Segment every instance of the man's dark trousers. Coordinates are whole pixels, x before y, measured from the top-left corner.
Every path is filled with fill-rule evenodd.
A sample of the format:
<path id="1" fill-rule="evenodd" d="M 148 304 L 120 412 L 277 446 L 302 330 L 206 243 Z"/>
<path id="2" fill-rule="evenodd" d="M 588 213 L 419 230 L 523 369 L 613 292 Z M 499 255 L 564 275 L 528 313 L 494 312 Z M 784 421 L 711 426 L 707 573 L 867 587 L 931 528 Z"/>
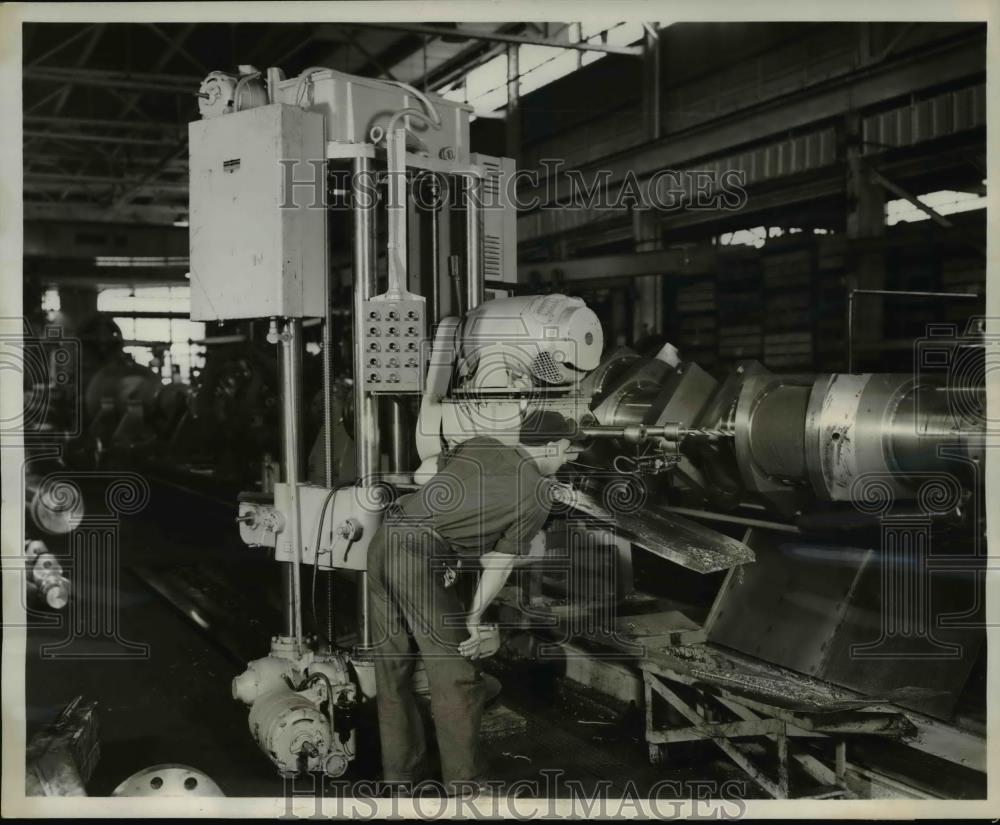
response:
<path id="1" fill-rule="evenodd" d="M 463 607 L 453 587 L 444 587 L 443 562 L 456 560 L 450 548 L 433 530 L 402 520 L 388 520 L 374 537 L 368 551 L 369 591 L 384 781 L 394 783 L 417 783 L 426 778 L 426 746 L 423 725 L 412 683 L 416 659 L 410 640 L 415 640 L 426 669 L 444 783 L 449 790 L 461 790 L 460 783 L 482 780 L 484 767 L 479 754 L 479 733 L 484 706 L 489 690 L 476 666 L 457 651 L 458 644 L 468 638 Z"/>

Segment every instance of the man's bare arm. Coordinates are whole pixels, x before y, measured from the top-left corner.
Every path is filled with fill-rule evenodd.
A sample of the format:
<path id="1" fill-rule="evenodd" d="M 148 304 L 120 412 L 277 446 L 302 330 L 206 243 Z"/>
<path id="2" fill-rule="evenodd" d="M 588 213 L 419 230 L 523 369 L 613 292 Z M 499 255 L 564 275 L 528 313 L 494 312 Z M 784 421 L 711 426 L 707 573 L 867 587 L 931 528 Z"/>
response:
<path id="1" fill-rule="evenodd" d="M 506 583 L 517 559 L 515 555 L 499 552 L 487 552 L 481 557 L 482 571 L 469 613 L 467 624 L 480 624 L 485 610 L 492 602 Z"/>
<path id="2" fill-rule="evenodd" d="M 539 531 L 532 540 L 527 556 L 522 557 L 512 554 L 492 551 L 481 556 L 482 572 L 467 620 L 467 627 L 471 637 L 458 645 L 461 655 L 474 659 L 479 658 L 482 639 L 482 618 L 485 611 L 502 589 L 515 565 L 533 557 L 537 559 L 544 555 L 545 545 L 545 537 L 543 532 Z"/>

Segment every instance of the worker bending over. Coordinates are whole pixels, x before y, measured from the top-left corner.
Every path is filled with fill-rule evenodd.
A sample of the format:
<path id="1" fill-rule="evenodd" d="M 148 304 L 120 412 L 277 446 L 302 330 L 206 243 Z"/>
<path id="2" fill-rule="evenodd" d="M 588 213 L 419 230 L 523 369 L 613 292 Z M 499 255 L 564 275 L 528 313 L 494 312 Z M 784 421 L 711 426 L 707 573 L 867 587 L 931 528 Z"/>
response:
<path id="1" fill-rule="evenodd" d="M 369 548 L 368 565 L 378 710 L 384 781 L 404 791 L 427 778 L 425 734 L 412 683 L 418 654 L 424 661 L 444 783 L 449 793 L 466 792 L 487 779 L 479 748 L 479 729 L 489 687 L 476 663 L 483 640 L 481 627 L 484 612 L 504 586 L 518 556 L 527 556 L 533 544 L 543 542 L 541 531 L 552 503 L 548 478 L 576 453 L 569 441 L 573 428 L 557 413 L 545 412 L 528 416 L 522 424 L 519 445 L 507 444 L 486 435 L 470 438 L 440 459 L 438 472 L 419 490 L 395 501 Z M 478 556 L 483 568 L 471 606 L 466 609 L 452 585 L 458 560 Z"/>

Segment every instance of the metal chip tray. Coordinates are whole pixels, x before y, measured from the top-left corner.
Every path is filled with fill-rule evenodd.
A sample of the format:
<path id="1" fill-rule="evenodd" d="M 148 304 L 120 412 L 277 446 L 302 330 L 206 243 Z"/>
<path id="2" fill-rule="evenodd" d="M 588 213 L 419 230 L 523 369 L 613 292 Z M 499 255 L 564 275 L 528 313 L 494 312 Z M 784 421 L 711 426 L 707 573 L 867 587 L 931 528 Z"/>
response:
<path id="1" fill-rule="evenodd" d="M 614 511 L 590 494 L 564 484 L 556 484 L 556 493 L 563 503 L 597 520 L 614 527 L 616 533 L 652 553 L 686 568 L 703 574 L 726 570 L 755 560 L 755 554 L 746 544 L 710 528 L 668 512 L 648 506 L 634 512 Z"/>

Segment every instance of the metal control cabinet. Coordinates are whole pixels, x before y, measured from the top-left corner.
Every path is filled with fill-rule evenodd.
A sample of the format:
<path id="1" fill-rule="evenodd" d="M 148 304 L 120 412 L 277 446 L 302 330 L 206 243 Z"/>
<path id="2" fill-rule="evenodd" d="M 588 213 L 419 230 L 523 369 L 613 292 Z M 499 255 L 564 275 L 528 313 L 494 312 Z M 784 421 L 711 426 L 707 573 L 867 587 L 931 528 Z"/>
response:
<path id="1" fill-rule="evenodd" d="M 326 257 L 326 213 L 322 207 L 325 182 L 324 116 L 291 105 L 273 104 L 215 118 L 193 122 L 189 126 L 190 150 L 190 241 L 191 319 L 205 321 L 273 317 L 323 316 Z M 300 182 L 288 188 L 288 180 Z"/>

